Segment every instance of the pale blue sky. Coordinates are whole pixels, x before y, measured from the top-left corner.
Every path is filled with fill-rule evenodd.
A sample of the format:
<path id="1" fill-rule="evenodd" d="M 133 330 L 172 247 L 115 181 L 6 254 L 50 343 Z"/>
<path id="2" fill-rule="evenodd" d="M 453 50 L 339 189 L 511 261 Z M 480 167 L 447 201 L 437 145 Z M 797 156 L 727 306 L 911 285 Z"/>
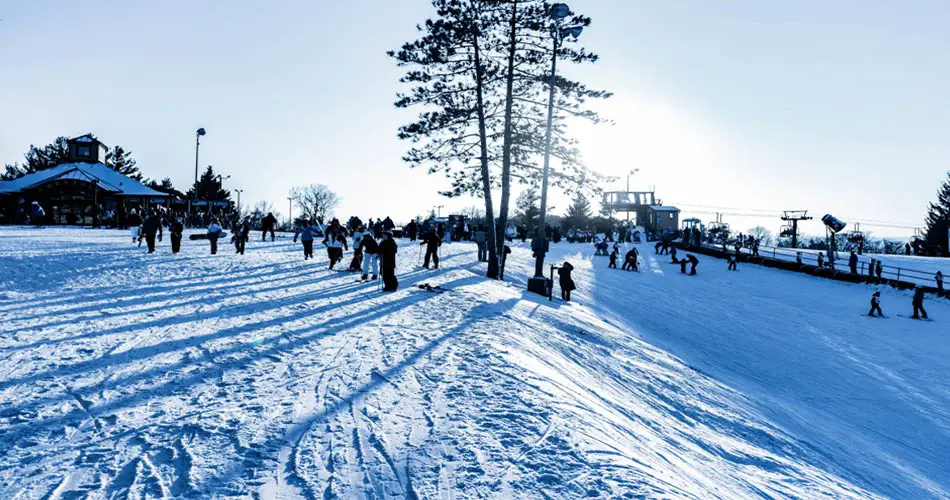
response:
<path id="1" fill-rule="evenodd" d="M 617 94 L 601 108 L 617 125 L 576 128 L 589 167 L 615 176 L 639 167 L 634 187 L 653 185 L 666 204 L 777 210 L 803 208 L 848 219 L 917 225 L 950 165 L 950 70 L 948 66 L 950 3 L 940 1 L 772 0 L 693 1 L 575 0 L 570 6 L 594 18 L 582 44 L 603 56 L 596 65 L 569 69 L 570 75 Z M 438 204 L 451 208 L 473 205 L 473 200 L 444 200 L 435 194 L 445 181 L 407 168 L 399 160 L 408 145 L 396 139 L 396 128 L 412 116 L 392 107 L 400 72 L 383 52 L 415 37 L 414 27 L 431 13 L 426 0 L 228 2 L 95 0 L 84 1 L 0 0 L 0 162 L 18 161 L 30 143 L 42 144 L 56 136 L 95 132 L 103 141 L 132 150 L 147 176 L 168 176 L 185 189 L 194 174 L 194 128 L 207 127 L 200 161 L 233 176 L 225 185 L 245 189 L 241 201 L 272 200 L 285 215 L 289 186 L 324 182 L 344 197 L 339 215 L 411 217 Z M 779 220 L 730 218 L 739 230 L 759 222 L 776 231 Z M 879 234 L 909 234 L 911 230 L 865 227 Z M 559 212 L 567 201 L 554 199 Z"/>

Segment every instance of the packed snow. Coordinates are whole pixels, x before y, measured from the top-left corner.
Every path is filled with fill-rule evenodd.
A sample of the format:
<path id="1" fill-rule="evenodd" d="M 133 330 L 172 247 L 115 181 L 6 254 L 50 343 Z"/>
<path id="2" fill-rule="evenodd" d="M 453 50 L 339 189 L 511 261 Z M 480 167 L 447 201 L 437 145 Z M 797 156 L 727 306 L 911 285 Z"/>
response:
<path id="1" fill-rule="evenodd" d="M 688 276 L 643 244 L 641 273 L 611 270 L 589 245 L 553 244 L 549 263 L 572 262 L 578 287 L 570 304 L 525 293 L 524 284 L 534 268 L 529 249 L 519 243 L 509 257 L 505 283 L 485 279 L 471 243 L 444 244 L 442 270 L 421 269 L 419 248 L 402 239 L 398 261 L 399 291 L 387 295 L 349 273 L 328 270 L 325 253 L 309 262 L 288 238 L 262 242 L 253 238 L 243 257 L 222 243 L 217 256 L 209 255 L 207 242 L 185 240 L 182 253 L 172 256 L 165 242 L 154 255 L 132 244 L 127 232 L 87 229 L 2 227 L 0 237 L 0 498 L 581 498 L 941 498 L 950 497 L 950 303 L 928 299 L 929 322 L 910 320 L 910 293 L 881 287 L 885 319 L 865 316 L 874 288 L 750 265 L 728 272 L 724 261 L 701 256 L 697 276 Z M 422 283 L 441 286 L 445 292 L 419 290 Z"/>

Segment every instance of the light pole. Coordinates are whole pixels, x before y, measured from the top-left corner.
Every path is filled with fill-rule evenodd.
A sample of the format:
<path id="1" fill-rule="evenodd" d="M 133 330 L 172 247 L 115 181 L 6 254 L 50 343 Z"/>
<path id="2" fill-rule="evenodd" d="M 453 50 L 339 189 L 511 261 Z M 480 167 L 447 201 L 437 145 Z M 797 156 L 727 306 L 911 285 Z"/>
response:
<path id="1" fill-rule="evenodd" d="M 243 189 L 235 189 L 235 191 L 237 194 L 237 205 L 239 211 L 241 206 L 240 200 L 241 194 L 243 191 Z"/>
<path id="2" fill-rule="evenodd" d="M 554 22 L 552 26 L 553 49 L 549 89 L 548 110 L 543 171 L 540 214 L 535 238 L 531 244 L 536 256 L 535 275 L 528 280 L 528 291 L 548 296 L 547 281 L 544 275 L 544 259 L 547 249 L 546 226 L 547 195 L 551 147 L 556 75 L 558 53 L 562 39 L 570 36 L 576 39 L 581 33 L 582 27 L 578 26 L 563 28 L 560 23 L 570 15 L 570 9 L 565 3 L 556 3 L 552 5 L 550 14 Z"/>
<path id="3" fill-rule="evenodd" d="M 196 132 L 196 141 L 195 164 L 195 173 L 194 196 L 194 202 L 198 202 L 198 173 L 199 157 L 200 137 L 206 135 L 206 132 L 204 128 L 198 128 Z"/>
<path id="4" fill-rule="evenodd" d="M 433 208 L 435 213 L 436 209 L 438 214 L 437 217 L 441 218 L 441 208 L 445 207 L 443 206 L 445 205 L 440 205 L 438 206 L 434 206 Z"/>
<path id="5" fill-rule="evenodd" d="M 229 179 L 231 175 L 225 176 L 223 176 L 220 174 L 217 175 L 213 178 L 217 178 L 219 182 L 219 189 L 223 190 L 223 180 Z M 212 209 L 211 205 L 213 201 L 209 199 L 208 201 L 209 205 L 209 210 L 211 210 Z M 214 197 L 216 197 L 217 193 L 213 193 Z M 211 164 L 208 169 L 212 168 Z M 210 195 L 209 198 L 211 197 Z"/>
<path id="6" fill-rule="evenodd" d="M 293 225 L 292 210 L 292 197 L 287 197 L 289 208 L 289 223 L 292 227 Z"/>
<path id="7" fill-rule="evenodd" d="M 630 202 L 629 198 L 630 188 L 630 177 L 638 172 L 639 169 L 632 169 L 627 173 L 626 184 L 627 202 Z M 631 220 L 630 219 L 630 213 L 629 209 L 626 211 L 627 215 L 627 221 Z"/>

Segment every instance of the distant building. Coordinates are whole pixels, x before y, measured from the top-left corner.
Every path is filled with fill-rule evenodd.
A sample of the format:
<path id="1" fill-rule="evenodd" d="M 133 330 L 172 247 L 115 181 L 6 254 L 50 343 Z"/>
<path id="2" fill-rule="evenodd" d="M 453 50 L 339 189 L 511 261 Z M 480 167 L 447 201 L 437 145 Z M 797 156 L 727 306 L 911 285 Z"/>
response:
<path id="1" fill-rule="evenodd" d="M 657 234 L 668 232 L 676 232 L 679 228 L 679 209 L 672 206 L 664 206 L 657 200 L 654 191 L 632 192 L 621 191 L 623 192 L 608 192 L 604 194 L 602 203 L 604 207 L 612 212 L 624 212 L 628 214 L 632 213 L 636 214 L 636 223 L 648 231 Z"/>
<path id="2" fill-rule="evenodd" d="M 5 215 L 4 222 L 21 222 L 21 211 L 28 211 L 31 203 L 36 200 L 45 209 L 48 224 L 66 224 L 91 225 L 98 205 L 103 211 L 123 212 L 136 205 L 145 207 L 152 203 L 167 203 L 170 195 L 152 189 L 145 185 L 110 168 L 104 164 L 107 147 L 92 136 L 81 136 L 68 141 L 69 151 L 69 161 L 52 168 L 33 173 L 11 181 L 0 181 L 0 209 Z"/>

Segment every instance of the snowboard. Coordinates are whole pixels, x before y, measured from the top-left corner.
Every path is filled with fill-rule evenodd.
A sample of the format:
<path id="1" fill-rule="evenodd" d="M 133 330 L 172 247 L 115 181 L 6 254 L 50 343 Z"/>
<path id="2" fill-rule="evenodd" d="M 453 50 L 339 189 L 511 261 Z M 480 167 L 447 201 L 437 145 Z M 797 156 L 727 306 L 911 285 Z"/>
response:
<path id="1" fill-rule="evenodd" d="M 934 320 L 931 318 L 925 318 L 921 317 L 919 318 L 915 318 L 912 316 L 905 315 L 899 314 L 898 316 L 902 318 L 919 321 L 933 322 Z"/>
<path id="2" fill-rule="evenodd" d="M 195 234 L 189 235 L 189 239 L 193 241 L 200 240 L 206 240 L 210 239 L 208 233 L 199 233 Z M 218 241 L 226 237 L 228 232 L 222 232 L 218 234 Z"/>
<path id="3" fill-rule="evenodd" d="M 435 293 L 444 293 L 450 291 L 440 286 L 432 286 L 427 283 L 422 283 L 424 284 L 417 285 L 417 288 L 424 291 Z"/>

